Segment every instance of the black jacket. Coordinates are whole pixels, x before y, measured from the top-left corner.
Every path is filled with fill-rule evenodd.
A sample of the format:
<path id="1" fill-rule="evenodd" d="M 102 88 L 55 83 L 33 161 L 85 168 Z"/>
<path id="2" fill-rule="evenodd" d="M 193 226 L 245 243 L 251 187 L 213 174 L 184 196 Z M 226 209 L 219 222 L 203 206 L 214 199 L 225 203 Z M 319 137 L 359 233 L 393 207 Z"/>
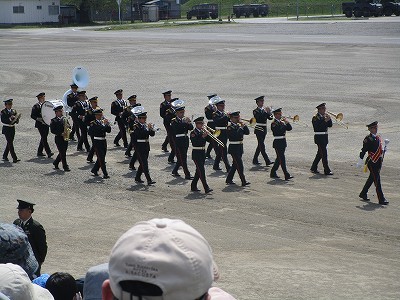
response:
<path id="1" fill-rule="evenodd" d="M 240 124 L 231 123 L 227 128 L 227 133 L 229 141 L 230 142 L 243 142 L 243 139 L 244 135 L 249 135 L 250 133 L 249 129 L 246 125 L 242 126 L 238 125 Z M 243 154 L 243 144 L 234 144 L 230 143 L 228 147 L 228 153 L 231 154 Z"/>
<path id="2" fill-rule="evenodd" d="M 64 131 L 64 118 L 66 117 L 62 117 L 60 118 L 56 117 L 52 119 L 51 120 L 50 127 L 51 133 L 55 134 L 57 136 L 62 136 L 62 135 Z"/>
<path id="3" fill-rule="evenodd" d="M 111 127 L 109 124 L 104 126 L 102 122 L 97 120 L 93 120 L 90 124 L 89 131 L 88 129 L 88 134 L 92 137 L 106 137 L 106 133 L 110 133 L 111 131 Z"/>
<path id="4" fill-rule="evenodd" d="M 360 153 L 360 158 L 363 159 L 365 155 L 366 151 L 367 152 L 371 153 L 371 156 L 379 150 L 379 147 L 381 147 L 381 143 L 380 139 L 382 139 L 378 136 L 374 136 L 371 134 L 370 134 L 366 136 L 363 141 L 363 146 Z"/>
<path id="5" fill-rule="evenodd" d="M 271 120 L 273 119 L 273 115 L 270 113 L 269 113 L 263 109 L 261 109 L 257 107 L 257 108 L 253 110 L 253 115 L 256 120 L 257 123 L 262 124 L 266 124 L 267 122 L 267 120 Z M 265 134 L 267 133 L 267 129 L 266 125 L 261 127 L 265 130 L 264 131 L 258 130 L 254 130 L 254 132 L 255 134 L 260 133 Z"/>
<path id="6" fill-rule="evenodd" d="M 317 113 L 317 114 L 313 116 L 312 121 L 314 132 L 327 132 L 329 127 L 332 127 L 332 122 L 331 118 L 330 120 L 326 122 L 324 117 Z M 328 134 L 315 134 L 314 136 L 314 140 L 315 144 L 320 144 L 324 145 L 328 144 Z"/>
<path id="7" fill-rule="evenodd" d="M 174 118 L 171 122 L 171 128 L 176 144 L 177 148 L 178 147 L 188 148 L 189 144 L 189 139 L 187 135 L 187 134 L 189 130 L 193 130 L 193 126 L 192 123 L 183 122 L 182 120 L 178 118 Z M 176 137 L 176 135 L 180 135 L 182 134 L 186 134 L 186 136 Z"/>
<path id="8" fill-rule="evenodd" d="M 135 151 L 137 151 L 141 152 L 141 153 L 150 151 L 150 144 L 147 142 L 139 142 L 136 140 L 145 140 L 149 139 L 150 136 L 154 136 L 155 135 L 155 131 L 151 130 L 149 130 L 147 125 L 145 124 L 141 124 L 137 122 L 135 126 L 134 125 L 134 130 L 131 135 L 133 143 L 135 147 Z"/>
<path id="9" fill-rule="evenodd" d="M 290 123 L 286 124 L 280 120 L 274 119 L 272 123 L 271 124 L 271 129 L 274 137 L 284 136 L 286 135 L 286 131 L 291 131 L 292 127 Z M 274 139 L 273 144 L 273 148 L 277 148 L 279 149 L 286 148 L 287 146 L 286 138 L 282 139 Z"/>
<path id="10" fill-rule="evenodd" d="M 115 121 L 119 122 L 119 121 L 123 120 L 122 119 L 120 115 L 124 110 L 124 109 L 126 106 L 125 100 L 121 99 L 120 100 L 116 99 L 118 100 L 113 101 L 111 105 L 111 115 L 112 113 L 115 117 Z"/>
<path id="11" fill-rule="evenodd" d="M 11 124 L 12 120 L 11 121 L 11 117 L 16 115 L 17 113 L 15 109 L 11 109 L 10 112 L 5 108 L 0 112 L 1 116 L 1 122 L 4 124 Z M 15 127 L 4 126 L 3 124 L 2 133 L 4 134 L 9 133 L 13 131 L 15 131 Z"/>
<path id="12" fill-rule="evenodd" d="M 40 103 L 36 103 L 32 108 L 31 113 L 31 118 L 35 120 L 35 128 L 46 127 L 48 127 L 48 125 L 43 122 L 41 111 L 41 107 L 42 107 Z"/>

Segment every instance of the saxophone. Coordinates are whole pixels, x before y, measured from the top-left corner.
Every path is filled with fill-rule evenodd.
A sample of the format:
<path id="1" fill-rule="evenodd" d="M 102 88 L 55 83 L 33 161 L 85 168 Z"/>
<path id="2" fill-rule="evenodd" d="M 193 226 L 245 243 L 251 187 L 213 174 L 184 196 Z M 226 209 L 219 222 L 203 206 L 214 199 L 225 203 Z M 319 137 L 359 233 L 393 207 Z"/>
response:
<path id="1" fill-rule="evenodd" d="M 71 139 L 69 138 L 72 131 L 71 126 L 68 121 L 67 117 L 64 117 L 63 121 L 64 127 L 63 138 L 64 136 L 64 141 L 68 141 Z"/>

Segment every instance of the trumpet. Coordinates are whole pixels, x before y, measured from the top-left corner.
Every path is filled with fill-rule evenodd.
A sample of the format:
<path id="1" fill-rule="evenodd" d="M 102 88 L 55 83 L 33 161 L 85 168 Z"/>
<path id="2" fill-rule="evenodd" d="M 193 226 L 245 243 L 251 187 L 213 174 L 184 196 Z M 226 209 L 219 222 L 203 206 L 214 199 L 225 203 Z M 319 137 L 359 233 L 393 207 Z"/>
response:
<path id="1" fill-rule="evenodd" d="M 153 130 L 155 132 L 160 132 L 158 131 L 162 130 L 153 123 L 148 123 L 146 124 L 149 130 Z"/>
<path id="2" fill-rule="evenodd" d="M 339 125 L 346 129 L 348 129 L 348 126 L 342 121 L 344 116 L 343 113 L 339 113 L 335 114 L 329 111 L 326 111 L 326 114 L 334 118 L 335 122 Z"/>
<path id="3" fill-rule="evenodd" d="M 203 132 L 207 133 L 209 137 L 213 139 L 216 142 L 222 147 L 225 147 L 224 143 L 217 138 L 220 135 L 221 131 L 219 130 L 215 130 L 206 125 L 203 125 L 203 129 L 202 127 Z"/>
<path id="4" fill-rule="evenodd" d="M 251 127 L 255 129 L 255 130 L 264 131 L 264 128 L 263 127 L 256 124 L 257 123 L 255 118 L 253 116 L 251 119 L 247 119 L 241 118 L 241 120 L 247 122 L 249 127 Z"/>

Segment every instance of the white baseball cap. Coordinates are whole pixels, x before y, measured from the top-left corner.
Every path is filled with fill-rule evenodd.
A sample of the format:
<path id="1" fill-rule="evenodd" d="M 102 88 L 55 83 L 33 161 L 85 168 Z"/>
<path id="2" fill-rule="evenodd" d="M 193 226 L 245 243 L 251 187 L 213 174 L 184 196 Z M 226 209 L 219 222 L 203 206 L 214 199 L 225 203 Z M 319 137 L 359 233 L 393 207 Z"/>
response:
<path id="1" fill-rule="evenodd" d="M 165 219 L 154 219 L 138 223 L 120 237 L 112 249 L 109 264 L 110 287 L 116 297 L 122 295 L 121 281 L 139 281 L 149 283 L 157 286 L 163 291 L 162 300 L 185 300 L 198 298 L 205 294 L 211 286 L 214 278 L 218 278 L 218 272 L 213 259 L 211 247 L 203 236 L 193 228 L 181 220 Z"/>
<path id="2" fill-rule="evenodd" d="M 31 282 L 26 272 L 18 265 L 8 263 L 6 264 L 0 264 L 0 292 L 12 300 L 16 299 L 21 300 L 55 300 L 49 291 Z"/>

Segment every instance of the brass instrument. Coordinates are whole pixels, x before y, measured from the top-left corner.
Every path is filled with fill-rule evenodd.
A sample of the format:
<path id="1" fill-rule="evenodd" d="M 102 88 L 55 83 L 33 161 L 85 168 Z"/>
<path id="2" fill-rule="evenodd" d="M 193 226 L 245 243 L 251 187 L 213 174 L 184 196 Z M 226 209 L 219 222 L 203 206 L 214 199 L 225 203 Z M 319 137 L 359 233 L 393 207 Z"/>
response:
<path id="1" fill-rule="evenodd" d="M 246 124 L 250 127 L 254 128 L 255 130 L 264 131 L 264 128 L 263 127 L 256 124 L 257 123 L 255 118 L 253 117 L 250 119 L 245 119 L 241 118 L 241 120 L 246 122 L 249 124 Z"/>
<path id="2" fill-rule="evenodd" d="M 225 147 L 224 143 L 217 138 L 220 135 L 221 131 L 219 130 L 215 130 L 204 124 L 202 130 L 206 133 L 216 142 L 222 147 Z"/>
<path id="3" fill-rule="evenodd" d="M 13 115 L 14 118 L 13 119 L 10 123 L 10 125 L 18 124 L 20 119 L 22 115 L 21 113 L 15 113 L 17 114 Z"/>
<path id="4" fill-rule="evenodd" d="M 148 129 L 153 131 L 156 132 L 160 132 L 158 131 L 162 130 L 153 123 L 148 123 L 146 124 L 148 128 Z"/>
<path id="5" fill-rule="evenodd" d="M 217 130 L 210 127 L 205 124 L 204 126 L 206 129 L 206 130 L 210 131 L 213 135 L 213 136 L 217 137 L 221 134 L 221 130 Z"/>
<path id="6" fill-rule="evenodd" d="M 304 127 L 308 127 L 308 124 L 305 123 L 300 121 L 300 119 L 299 115 L 295 115 L 293 116 L 287 115 L 289 116 L 282 116 L 281 119 L 282 120 L 286 118 L 287 119 L 293 120 L 292 121 L 293 123 L 297 123 L 303 125 Z"/>
<path id="7" fill-rule="evenodd" d="M 346 129 L 348 129 L 348 126 L 342 121 L 344 116 L 343 113 L 339 113 L 335 114 L 329 111 L 326 111 L 326 114 L 334 118 L 335 122 L 336 123 Z"/>
<path id="8" fill-rule="evenodd" d="M 63 133 L 64 141 L 68 141 L 71 139 L 69 138 L 72 131 L 71 126 L 68 121 L 67 117 L 64 117 L 63 121 L 64 129 Z"/>

